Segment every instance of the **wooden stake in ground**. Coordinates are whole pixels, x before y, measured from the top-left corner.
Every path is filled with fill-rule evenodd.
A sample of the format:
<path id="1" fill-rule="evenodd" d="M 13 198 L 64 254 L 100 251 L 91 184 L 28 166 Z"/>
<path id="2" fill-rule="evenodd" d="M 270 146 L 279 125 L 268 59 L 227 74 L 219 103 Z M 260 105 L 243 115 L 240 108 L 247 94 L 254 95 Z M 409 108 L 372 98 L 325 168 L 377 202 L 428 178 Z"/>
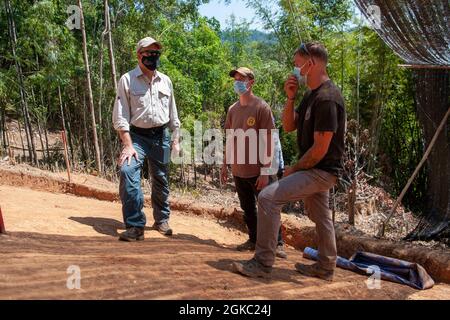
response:
<path id="1" fill-rule="evenodd" d="M 400 195 L 396 201 L 389 215 L 381 225 L 377 237 L 383 237 L 384 235 L 386 226 L 394 214 L 398 206 L 401 202 L 404 196 L 417 175 L 422 167 L 425 163 L 432 150 L 435 143 L 446 124 L 448 119 L 450 115 L 450 106 L 437 129 L 435 134 L 429 145 L 420 162 L 416 168 L 412 175 L 409 179 L 406 185 L 402 191 Z"/>
<path id="2" fill-rule="evenodd" d="M 70 172 L 71 171 L 69 158 L 68 154 L 67 141 L 65 131 L 61 131 L 62 139 L 64 147 L 64 154 L 66 165 L 68 175 L 68 179 L 69 183 L 71 183 L 71 179 Z"/>
<path id="3" fill-rule="evenodd" d="M 3 218 L 1 208 L 0 206 L 0 234 L 5 234 L 6 232 L 6 231 Z"/>

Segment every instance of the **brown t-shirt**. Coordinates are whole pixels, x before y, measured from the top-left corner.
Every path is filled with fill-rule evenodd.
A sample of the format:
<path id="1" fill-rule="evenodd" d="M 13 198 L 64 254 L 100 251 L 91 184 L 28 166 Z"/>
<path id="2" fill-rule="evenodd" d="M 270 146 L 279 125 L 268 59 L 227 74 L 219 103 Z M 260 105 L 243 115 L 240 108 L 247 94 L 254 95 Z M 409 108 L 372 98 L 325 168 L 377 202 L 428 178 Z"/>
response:
<path id="1" fill-rule="evenodd" d="M 345 146 L 344 144 L 346 125 L 346 114 L 343 96 L 340 91 L 331 80 L 324 82 L 318 89 L 307 91 L 299 107 L 296 111 L 298 113 L 297 132 L 297 140 L 301 158 L 314 144 L 314 132 L 320 132 L 329 131 L 334 132 L 327 154 L 315 167 L 333 174 L 339 176 L 342 169 L 342 158 Z"/>
<path id="2" fill-rule="evenodd" d="M 262 99 L 258 97 L 254 97 L 248 105 L 242 106 L 239 101 L 232 105 L 229 109 L 225 124 L 225 130 L 231 129 L 235 130 L 242 129 L 247 136 L 239 140 L 236 136 L 227 140 L 227 155 L 226 160 L 228 164 L 232 161 L 231 166 L 233 175 L 242 178 L 251 178 L 260 176 L 262 166 L 263 168 L 271 165 L 266 163 L 262 164 L 260 160 L 258 147 L 259 135 L 261 129 L 266 129 L 270 134 L 270 130 L 275 129 L 272 112 L 269 105 Z M 232 155 L 230 147 L 232 143 L 234 151 Z M 238 158 L 238 153 L 241 153 L 241 162 Z M 270 155 L 270 146 L 268 152 L 266 154 Z M 235 131 L 237 134 L 239 131 Z"/>

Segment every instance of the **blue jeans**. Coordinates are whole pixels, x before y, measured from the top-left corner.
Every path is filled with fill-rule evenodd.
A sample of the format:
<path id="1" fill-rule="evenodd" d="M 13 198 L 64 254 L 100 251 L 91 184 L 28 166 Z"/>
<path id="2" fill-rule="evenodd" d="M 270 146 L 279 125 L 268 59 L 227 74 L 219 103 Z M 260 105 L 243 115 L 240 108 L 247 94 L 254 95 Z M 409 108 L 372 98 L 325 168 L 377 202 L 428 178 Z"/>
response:
<path id="1" fill-rule="evenodd" d="M 135 227 L 144 228 L 146 224 L 146 217 L 143 211 L 144 203 L 144 198 L 141 186 L 141 173 L 144 162 L 146 158 L 148 159 L 150 172 L 152 180 L 152 193 L 151 198 L 153 210 L 154 221 L 159 224 L 168 221 L 170 216 L 169 197 L 168 168 L 170 156 L 170 136 L 167 128 L 157 133 L 145 135 L 130 132 L 134 148 L 138 154 L 138 160 L 133 156 L 129 166 L 127 161 L 120 167 L 120 182 L 119 191 L 122 204 L 122 209 L 123 217 L 126 228 Z"/>

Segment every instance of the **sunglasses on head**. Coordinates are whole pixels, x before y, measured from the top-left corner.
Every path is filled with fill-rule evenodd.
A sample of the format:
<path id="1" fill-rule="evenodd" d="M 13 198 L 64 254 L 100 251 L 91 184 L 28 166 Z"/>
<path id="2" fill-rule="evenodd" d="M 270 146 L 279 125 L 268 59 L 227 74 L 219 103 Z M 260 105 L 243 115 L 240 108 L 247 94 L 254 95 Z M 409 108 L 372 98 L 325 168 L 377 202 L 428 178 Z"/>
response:
<path id="1" fill-rule="evenodd" d="M 307 55 L 311 56 L 311 54 L 308 49 L 306 45 L 307 44 L 301 43 L 299 47 L 299 51 L 300 50 L 307 54 Z"/>
<path id="2" fill-rule="evenodd" d="M 310 57 L 314 64 L 314 62 L 313 56 L 308 49 L 306 44 L 305 43 L 301 43 L 299 47 L 299 50 L 306 54 Z"/>

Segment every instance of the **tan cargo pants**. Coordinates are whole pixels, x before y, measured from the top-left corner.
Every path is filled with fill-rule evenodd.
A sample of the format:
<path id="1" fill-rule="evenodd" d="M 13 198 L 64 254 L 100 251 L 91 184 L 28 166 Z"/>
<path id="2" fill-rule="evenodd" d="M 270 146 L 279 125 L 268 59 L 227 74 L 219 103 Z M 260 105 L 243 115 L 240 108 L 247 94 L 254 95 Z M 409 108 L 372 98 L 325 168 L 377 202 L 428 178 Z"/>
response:
<path id="1" fill-rule="evenodd" d="M 309 169 L 311 170 L 299 171 L 268 186 L 259 194 L 258 201 L 258 214 L 257 239 L 255 257 L 259 262 L 266 266 L 271 266 L 274 264 L 278 233 L 281 223 L 281 217 L 280 213 L 282 208 L 286 203 L 304 200 L 306 210 L 310 219 L 316 224 L 316 231 L 318 243 L 319 263 L 322 267 L 328 270 L 333 270 L 336 265 L 337 252 L 335 234 L 331 211 L 329 207 L 329 190 L 337 183 L 337 177 L 325 171 L 317 169 Z"/>

